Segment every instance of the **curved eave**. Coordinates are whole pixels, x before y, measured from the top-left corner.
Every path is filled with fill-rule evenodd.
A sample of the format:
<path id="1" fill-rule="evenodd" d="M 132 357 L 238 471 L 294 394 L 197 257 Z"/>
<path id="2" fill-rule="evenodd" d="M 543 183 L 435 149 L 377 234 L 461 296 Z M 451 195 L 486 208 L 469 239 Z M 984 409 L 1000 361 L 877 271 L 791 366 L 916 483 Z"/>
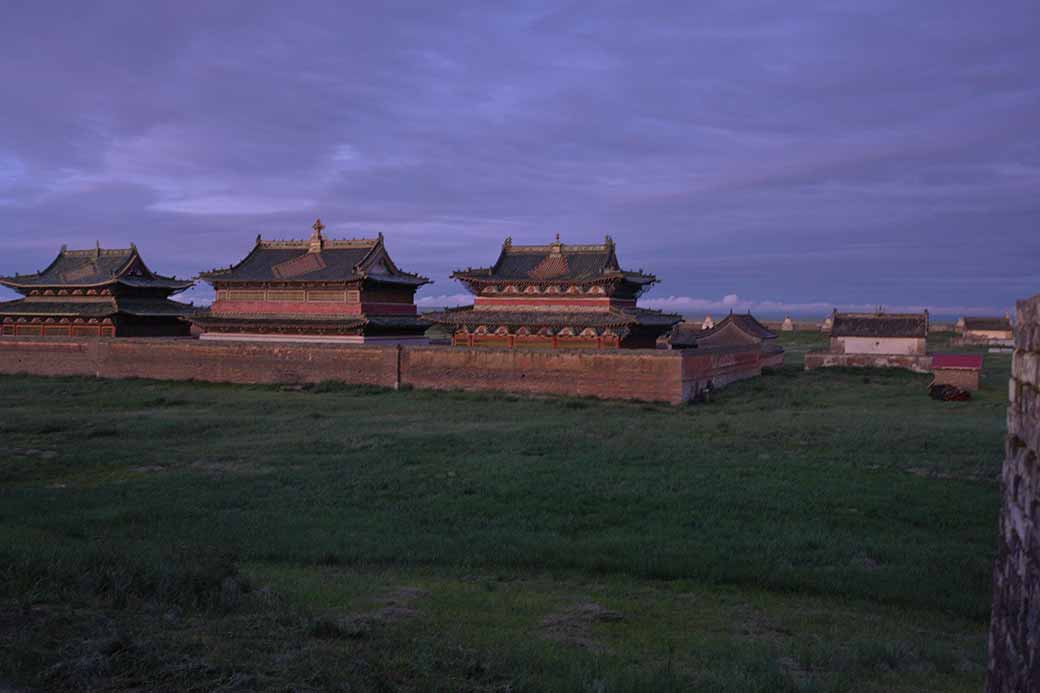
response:
<path id="1" fill-rule="evenodd" d="M 139 281 L 133 279 L 121 278 L 116 283 L 132 288 L 157 289 L 165 289 L 169 290 L 173 293 L 179 293 L 188 289 L 194 285 L 194 281 L 183 281 L 172 279 L 163 278 L 152 281 L 149 280 Z"/>
<path id="2" fill-rule="evenodd" d="M 211 284 L 215 282 L 234 284 L 340 284 L 363 281 L 365 277 L 358 275 L 340 278 L 308 279 L 304 277 L 268 278 L 258 278 L 242 279 L 231 277 L 214 276 L 210 278 L 199 274 L 199 278 Z"/>
<path id="3" fill-rule="evenodd" d="M 400 285 L 406 285 L 413 286 L 417 288 L 428 284 L 432 284 L 434 281 L 420 275 L 411 275 L 403 273 L 398 275 L 364 274 L 360 275 L 362 279 L 373 282 Z"/>
<path id="4" fill-rule="evenodd" d="M 453 325 L 469 325 L 490 324 L 510 326 L 522 326 L 536 324 L 546 325 L 591 324 L 597 327 L 629 327 L 640 326 L 660 328 L 666 330 L 681 320 L 681 316 L 645 309 L 636 309 L 631 312 L 621 311 L 606 313 L 596 311 L 565 313 L 549 311 L 478 311 L 469 306 L 422 314 L 421 318 L 435 323 Z"/>
<path id="5" fill-rule="evenodd" d="M 231 275 L 254 255 L 263 245 L 263 243 L 258 235 L 253 247 L 246 256 L 236 263 L 226 268 L 215 268 L 206 272 L 201 272 L 197 275 L 200 280 L 209 281 L 213 279 L 218 279 L 228 281 L 221 275 Z"/>
<path id="6" fill-rule="evenodd" d="M 540 285 L 547 284 L 576 284 L 585 285 L 601 283 L 608 283 L 618 281 L 627 281 L 631 283 L 647 285 L 656 282 L 656 278 L 651 278 L 647 281 L 641 282 L 634 282 L 623 274 L 608 274 L 600 276 L 580 278 L 550 278 L 539 279 L 519 277 L 512 278 L 464 274 L 456 272 L 452 274 L 451 278 L 467 283 L 482 284 L 536 284 Z"/>
<path id="7" fill-rule="evenodd" d="M 17 289 L 32 289 L 47 288 L 58 289 L 81 288 L 95 288 L 115 284 L 120 282 L 119 276 L 114 276 L 104 281 L 90 284 L 76 284 L 72 283 L 52 284 L 36 282 L 27 284 L 14 281 L 18 277 L 9 279 L 5 278 L 0 279 L 0 284 Z"/>

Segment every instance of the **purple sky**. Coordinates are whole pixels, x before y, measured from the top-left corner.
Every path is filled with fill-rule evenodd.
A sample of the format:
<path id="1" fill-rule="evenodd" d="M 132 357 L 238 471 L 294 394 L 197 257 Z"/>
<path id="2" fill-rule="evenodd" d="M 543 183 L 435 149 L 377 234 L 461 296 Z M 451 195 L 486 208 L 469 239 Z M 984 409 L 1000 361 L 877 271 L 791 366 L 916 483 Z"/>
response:
<path id="1" fill-rule="evenodd" d="M 761 311 L 825 311 L 832 305 L 929 306 L 940 311 L 1001 310 L 1040 289 L 1040 4 L 1035 0 L 829 0 L 818 2 L 415 2 L 54 2 L 6 0 L 0 29 L 0 274 L 41 270 L 64 242 L 71 247 L 138 245 L 154 270 L 185 276 L 240 260 L 256 237 L 306 237 L 317 215 L 333 238 L 383 233 L 398 264 L 437 280 L 423 291 L 427 303 L 453 302 L 463 288 L 446 276 L 457 267 L 492 263 L 506 234 L 517 243 L 597 241 L 612 234 L 623 264 L 659 275 L 650 303 L 694 312 L 748 306 Z"/>

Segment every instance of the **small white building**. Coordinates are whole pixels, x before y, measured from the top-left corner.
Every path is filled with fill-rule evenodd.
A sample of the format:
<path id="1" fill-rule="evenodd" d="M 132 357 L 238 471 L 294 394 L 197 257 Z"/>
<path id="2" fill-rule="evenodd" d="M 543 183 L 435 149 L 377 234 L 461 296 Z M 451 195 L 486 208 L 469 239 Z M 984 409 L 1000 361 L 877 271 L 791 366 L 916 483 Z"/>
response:
<path id="1" fill-rule="evenodd" d="M 868 313 L 840 313 L 834 310 L 831 320 L 831 353 L 846 354 L 923 355 L 927 353 L 927 342 L 929 318 L 928 312 L 906 314 Z"/>
<path id="2" fill-rule="evenodd" d="M 706 315 L 701 325 L 701 330 L 709 330 L 714 328 L 715 324 L 711 315 Z"/>
<path id="3" fill-rule="evenodd" d="M 964 316 L 957 321 L 955 328 L 963 340 L 968 341 L 984 343 L 994 342 L 998 343 L 1009 342 L 1014 338 L 1013 328 L 1009 317 L 976 317 Z"/>

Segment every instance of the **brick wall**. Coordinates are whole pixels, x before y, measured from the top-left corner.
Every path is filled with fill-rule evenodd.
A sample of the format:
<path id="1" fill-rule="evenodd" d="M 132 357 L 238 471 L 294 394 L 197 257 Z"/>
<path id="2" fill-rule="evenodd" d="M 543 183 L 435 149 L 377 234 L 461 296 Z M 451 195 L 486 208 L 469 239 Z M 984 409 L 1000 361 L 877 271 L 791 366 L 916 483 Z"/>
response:
<path id="1" fill-rule="evenodd" d="M 998 550 L 993 583 L 993 606 L 989 648 L 989 673 L 987 689 L 990 693 L 1040 690 L 1040 459 L 1040 299 L 1040 295 L 1018 303 L 1017 312 L 1016 344 L 1009 387 L 1008 430 L 1005 449 L 1006 457 L 1002 473 L 1003 500 L 1000 518 Z"/>
<path id="2" fill-rule="evenodd" d="M 97 375 L 98 349 L 101 341 L 96 339 L 66 340 L 59 340 L 25 337 L 5 337 L 0 340 L 0 373 L 27 373 L 46 376 L 73 375 Z"/>
<path id="3" fill-rule="evenodd" d="M 265 344 L 242 342 L 206 342 L 189 339 L 110 339 L 58 340 L 23 338 L 6 338 L 0 341 L 0 373 L 25 373 L 37 375 L 86 375 L 111 378 L 139 377 L 166 380 L 195 380 L 242 383 L 312 383 L 327 380 L 392 387 L 397 385 L 397 356 L 395 347 L 343 346 L 323 344 Z"/>
<path id="4" fill-rule="evenodd" d="M 488 348 L 459 348 L 431 346 L 403 348 L 401 354 L 401 383 L 419 388 L 440 389 L 488 390 L 646 400 L 678 403 L 682 401 L 682 359 L 676 352 L 664 351 L 527 350 Z"/>
<path id="5" fill-rule="evenodd" d="M 761 356 L 758 345 L 710 350 L 537 350 L 427 346 L 372 346 L 325 344 L 228 342 L 183 339 L 112 339 L 26 338 L 13 337 L 0 340 L 0 373 L 25 373 L 37 375 L 83 375 L 113 378 L 142 378 L 247 383 L 310 383 L 330 380 L 395 388 L 401 385 L 430 389 L 490 390 L 681 403 L 701 392 L 710 380 L 714 388 L 761 373 Z"/>
<path id="6" fill-rule="evenodd" d="M 711 385 L 711 389 L 717 389 L 733 382 L 761 375 L 763 360 L 760 346 L 756 344 L 748 347 L 725 347 L 709 350 L 683 350 L 676 352 L 682 355 L 682 380 L 683 400 L 695 399 Z"/>

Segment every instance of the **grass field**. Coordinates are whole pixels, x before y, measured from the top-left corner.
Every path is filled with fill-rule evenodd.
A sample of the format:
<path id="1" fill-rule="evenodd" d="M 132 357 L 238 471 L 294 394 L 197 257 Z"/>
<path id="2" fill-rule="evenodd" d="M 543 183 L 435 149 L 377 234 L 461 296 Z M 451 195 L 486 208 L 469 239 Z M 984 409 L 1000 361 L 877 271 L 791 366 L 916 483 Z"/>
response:
<path id="1" fill-rule="evenodd" d="M 978 691 L 982 685 L 1010 356 L 987 354 L 983 390 L 969 403 L 938 403 L 927 398 L 927 377 L 897 371 L 801 370 L 801 355 L 822 343 L 817 334 L 784 335 L 789 365 L 762 378 L 733 385 L 707 403 L 678 407 L 587 400 L 369 389 L 328 384 L 305 389 L 62 378 L 0 377 L 0 684 L 51 689 L 633 691 Z"/>

